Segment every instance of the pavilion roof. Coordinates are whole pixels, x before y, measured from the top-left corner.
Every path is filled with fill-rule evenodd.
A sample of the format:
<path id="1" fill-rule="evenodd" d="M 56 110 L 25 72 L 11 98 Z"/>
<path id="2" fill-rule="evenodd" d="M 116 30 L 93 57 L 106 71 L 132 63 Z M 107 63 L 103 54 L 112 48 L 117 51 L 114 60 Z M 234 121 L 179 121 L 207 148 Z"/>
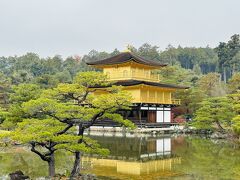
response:
<path id="1" fill-rule="evenodd" d="M 135 80 L 120 80 L 122 81 L 118 81 L 114 83 L 113 84 L 113 85 L 122 86 L 132 86 L 144 84 L 145 85 L 160 87 L 165 88 L 180 89 L 187 89 L 190 87 L 184 86 L 169 84 L 154 82 L 145 81 Z M 102 88 L 102 86 L 94 86 L 96 87 L 92 87 L 95 88 Z"/>
<path id="2" fill-rule="evenodd" d="M 125 53 L 121 53 L 112 57 L 101 60 L 96 61 L 92 62 L 87 62 L 88 65 L 110 65 L 126 63 L 126 62 L 133 61 L 137 63 L 146 65 L 153 66 L 162 67 L 167 65 L 159 62 L 151 60 L 148 60 L 133 54 L 134 53 L 128 52 L 123 52 Z"/>

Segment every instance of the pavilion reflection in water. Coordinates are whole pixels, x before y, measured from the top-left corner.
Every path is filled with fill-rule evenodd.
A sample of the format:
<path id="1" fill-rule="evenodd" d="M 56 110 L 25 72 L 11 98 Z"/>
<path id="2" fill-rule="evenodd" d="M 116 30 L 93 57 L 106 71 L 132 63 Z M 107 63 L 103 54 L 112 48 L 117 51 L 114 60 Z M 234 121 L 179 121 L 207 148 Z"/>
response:
<path id="1" fill-rule="evenodd" d="M 104 136 L 90 135 L 92 139 L 96 139 L 104 148 L 108 148 L 111 152 L 109 156 L 101 158 L 92 156 L 85 157 L 83 161 L 83 166 L 84 168 L 84 163 L 88 163 L 94 171 L 95 175 L 104 175 L 104 172 L 107 171 L 107 175 L 111 174 L 118 173 L 129 175 L 146 175 L 150 174 L 152 175 L 162 173 L 171 172 L 174 165 L 181 163 L 181 158 L 175 156 L 172 152 L 172 142 L 171 137 L 166 136 L 160 137 L 137 137 L 134 135 L 129 134 L 125 134 L 124 137 L 120 132 L 119 134 L 105 133 Z"/>

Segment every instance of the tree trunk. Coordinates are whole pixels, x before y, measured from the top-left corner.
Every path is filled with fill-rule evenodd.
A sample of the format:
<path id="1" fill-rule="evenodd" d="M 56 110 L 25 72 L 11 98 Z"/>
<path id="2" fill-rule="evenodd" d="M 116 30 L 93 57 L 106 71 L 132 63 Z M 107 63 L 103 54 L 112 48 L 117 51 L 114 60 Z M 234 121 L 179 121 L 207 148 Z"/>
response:
<path id="1" fill-rule="evenodd" d="M 81 154 L 78 150 L 76 153 L 75 151 L 75 158 L 73 167 L 70 178 L 71 180 L 75 178 L 74 177 L 78 176 L 80 173 L 80 166 Z M 78 136 L 82 136 L 83 138 L 84 129 L 82 125 L 83 124 L 79 124 L 78 129 Z M 81 138 L 78 142 L 79 144 L 82 143 L 82 139 Z"/>
<path id="2" fill-rule="evenodd" d="M 75 152 L 75 159 L 73 168 L 71 174 L 70 179 L 74 179 L 74 177 L 78 176 L 80 173 L 80 167 L 81 153 L 79 152 Z"/>
<path id="3" fill-rule="evenodd" d="M 227 81 L 226 72 L 226 67 L 224 67 L 224 73 L 223 71 L 224 75 L 223 73 L 224 83 L 228 82 Z"/>
<path id="4" fill-rule="evenodd" d="M 51 177 L 55 176 L 55 159 L 54 154 L 53 152 L 50 156 L 50 160 L 48 161 L 49 175 Z"/>
<path id="5" fill-rule="evenodd" d="M 31 151 L 38 155 L 43 161 L 48 162 L 49 176 L 51 177 L 55 176 L 55 163 L 54 150 L 49 147 L 45 146 L 49 151 L 48 153 L 44 154 L 43 154 L 35 149 L 36 143 L 37 142 L 33 142 L 29 144 L 31 144 Z M 43 145 L 42 147 L 44 147 Z"/>

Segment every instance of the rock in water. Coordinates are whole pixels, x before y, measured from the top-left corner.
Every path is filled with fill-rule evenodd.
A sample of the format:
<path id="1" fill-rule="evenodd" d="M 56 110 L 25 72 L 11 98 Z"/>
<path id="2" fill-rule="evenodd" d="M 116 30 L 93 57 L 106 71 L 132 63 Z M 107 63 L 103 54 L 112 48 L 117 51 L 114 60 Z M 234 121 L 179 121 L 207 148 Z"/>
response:
<path id="1" fill-rule="evenodd" d="M 22 180 L 29 179 L 29 176 L 25 176 L 23 172 L 19 170 L 19 171 L 14 172 L 9 174 L 10 178 L 10 180 Z"/>

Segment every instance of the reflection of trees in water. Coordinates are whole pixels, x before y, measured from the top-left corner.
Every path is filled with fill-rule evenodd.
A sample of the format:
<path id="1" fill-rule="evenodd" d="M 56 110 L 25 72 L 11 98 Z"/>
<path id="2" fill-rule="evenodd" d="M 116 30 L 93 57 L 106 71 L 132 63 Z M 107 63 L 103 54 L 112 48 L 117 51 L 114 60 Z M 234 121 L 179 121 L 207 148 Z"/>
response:
<path id="1" fill-rule="evenodd" d="M 182 173 L 191 175 L 190 179 L 191 178 L 196 179 L 240 179 L 240 148 L 233 144 L 228 143 L 225 141 L 221 143 L 214 143 L 212 140 L 203 138 L 190 136 L 190 137 L 179 136 L 177 137 L 172 137 L 171 144 L 171 150 L 174 155 L 181 158 L 181 164 L 176 164 L 174 167 L 174 171 Z M 111 150 L 111 154 L 118 156 L 119 155 L 124 155 L 127 157 L 137 157 L 139 154 L 147 152 L 153 152 L 156 148 L 156 138 L 135 138 L 113 137 L 100 137 L 94 136 L 103 146 L 108 148 Z"/>
<path id="2" fill-rule="evenodd" d="M 190 179 L 240 179 L 240 151 L 239 147 L 233 144 L 223 143 L 215 143 L 208 139 L 193 137 L 172 137 L 172 154 L 173 154 L 181 158 L 181 164 L 174 164 L 172 171 L 191 175 Z M 9 173 L 17 170 L 21 170 L 32 178 L 39 177 L 47 175 L 47 165 L 39 159 L 39 157 L 24 149 L 22 150 L 17 150 L 13 148 L 8 150 L 4 149 L 0 152 L 0 175 L 9 174 Z M 151 152 L 155 148 L 152 143 L 158 138 L 144 138 L 146 137 L 138 138 L 109 137 L 101 137 L 93 136 L 105 147 L 110 148 L 115 155 L 125 155 L 131 159 L 133 157 L 138 158 L 140 153 Z M 73 159 L 71 155 L 59 151 L 56 156 L 57 173 L 64 173 L 64 171 L 70 169 L 72 165 Z"/>
<path id="3" fill-rule="evenodd" d="M 132 138 L 114 137 L 110 137 L 94 136 L 90 136 L 95 139 L 100 143 L 102 147 L 107 148 L 111 151 L 111 155 L 114 156 L 119 156 L 119 157 L 124 155 L 127 158 L 137 158 L 139 155 L 139 148 L 140 148 L 142 153 L 144 150 L 144 145 L 145 141 L 143 138 L 142 142 L 140 138 Z M 138 145 L 142 144 L 141 147 L 141 149 Z"/>
<path id="4" fill-rule="evenodd" d="M 24 172 L 24 174 L 28 175 L 32 178 L 41 177 L 47 176 L 48 174 L 47 164 L 39 159 L 39 157 L 26 150 L 16 151 L 13 149 L 8 149 L 8 152 L 4 153 L 0 153 L 0 175 L 3 175 L 8 174 L 17 170 L 20 170 Z M 73 160 L 70 155 L 60 151 L 56 154 L 56 165 L 57 173 L 63 173 L 67 170 L 70 170 Z"/>
<path id="5" fill-rule="evenodd" d="M 193 177 L 197 179 L 240 179 L 240 149 L 235 147 L 225 141 L 224 142 L 215 144 L 210 139 L 196 138 L 189 137 L 184 140 L 183 144 L 176 149 L 175 147 L 174 153 L 181 157 L 182 157 L 182 162 L 180 166 L 177 166 L 177 170 L 188 174 L 192 174 Z"/>
<path id="6" fill-rule="evenodd" d="M 100 143 L 102 147 L 107 148 L 110 150 L 110 156 L 107 158 L 114 158 L 121 159 L 136 160 L 140 160 L 141 155 L 145 155 L 157 153 L 159 149 L 159 144 L 158 140 L 169 140 L 168 142 L 170 147 L 168 148 L 170 148 L 165 155 L 169 155 L 166 157 L 169 157 L 171 153 L 171 142 L 170 137 L 133 137 L 129 138 L 129 137 L 108 136 L 95 136 L 91 135 L 91 139 L 92 138 L 96 140 Z M 162 155 L 158 154 L 160 155 L 155 154 L 161 158 L 160 156 Z M 160 142 L 160 143 L 164 143 L 165 142 Z M 165 144 L 167 143 L 166 141 Z"/>
<path id="7" fill-rule="evenodd" d="M 14 167 L 16 169 L 20 169 L 22 166 L 25 167 L 26 170 L 29 170 L 29 168 L 28 164 L 24 158 L 22 154 L 14 154 L 14 158 L 12 159 L 12 163 L 11 163 Z"/>
<path id="8" fill-rule="evenodd" d="M 0 155 L 1 157 L 0 173 L 1 175 L 8 174 L 11 172 L 18 170 L 20 170 L 24 172 L 25 174 L 30 175 L 33 177 L 45 176 L 47 171 L 47 169 L 43 163 L 29 152 L 29 153 L 23 152 L 25 153 L 19 152 L 14 152 L 12 153 L 5 153 Z"/>

